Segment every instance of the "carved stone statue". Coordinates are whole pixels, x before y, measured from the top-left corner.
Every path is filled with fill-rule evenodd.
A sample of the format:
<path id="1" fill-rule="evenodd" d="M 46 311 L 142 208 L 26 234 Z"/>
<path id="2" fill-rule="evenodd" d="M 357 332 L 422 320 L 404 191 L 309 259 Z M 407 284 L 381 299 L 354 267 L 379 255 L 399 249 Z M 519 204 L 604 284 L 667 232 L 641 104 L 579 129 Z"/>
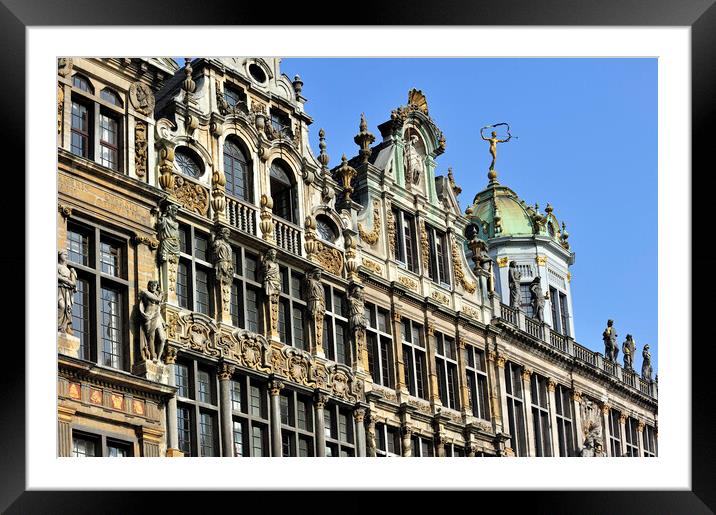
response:
<path id="1" fill-rule="evenodd" d="M 176 260 L 180 252 L 179 237 L 179 224 L 176 219 L 177 213 L 177 206 L 173 204 L 169 204 L 166 208 L 164 213 L 159 216 L 157 227 L 158 236 L 160 241 L 158 255 L 160 263 L 172 260 Z"/>
<path id="2" fill-rule="evenodd" d="M 419 140 L 418 136 L 411 134 L 404 150 L 404 162 L 406 170 L 406 183 L 419 184 L 420 178 L 424 171 L 423 157 L 421 155 L 417 147 Z"/>
<path id="3" fill-rule="evenodd" d="M 642 355 L 643 359 L 642 366 L 642 378 L 651 382 L 652 378 L 652 374 L 651 355 L 649 351 L 649 346 L 650 345 L 646 344 L 643 349 Z"/>
<path id="4" fill-rule="evenodd" d="M 321 279 L 321 268 L 314 268 L 314 270 L 307 272 L 304 285 L 307 299 L 307 308 L 313 323 L 313 332 L 315 336 L 314 346 L 318 347 L 322 346 L 322 337 L 323 321 L 326 309 L 325 298 L 325 291 Z"/>
<path id="5" fill-rule="evenodd" d="M 268 249 L 261 259 L 262 280 L 265 294 L 272 302 L 277 301 L 281 290 L 281 281 L 279 265 L 276 261 L 276 251 L 273 249 Z"/>
<path id="6" fill-rule="evenodd" d="M 541 279 L 538 275 L 532 281 L 530 285 L 531 302 L 535 318 L 541 322 L 544 322 L 544 311 L 545 299 L 548 298 L 543 292 L 541 285 Z"/>
<path id="7" fill-rule="evenodd" d="M 352 331 L 364 331 L 366 327 L 366 322 L 364 308 L 364 302 L 363 285 L 358 283 L 352 283 L 349 289 L 348 304 L 349 302 L 349 320 Z"/>
<path id="8" fill-rule="evenodd" d="M 613 320 L 609 319 L 607 323 L 607 327 L 603 333 L 603 339 L 605 346 L 605 359 L 616 362 L 617 357 L 618 353 L 617 336 L 616 330 L 613 326 Z"/>
<path id="9" fill-rule="evenodd" d="M 72 321 L 72 311 L 74 298 L 74 294 L 77 289 L 76 285 L 77 275 L 75 269 L 67 265 L 68 255 L 66 250 L 58 251 L 58 263 L 57 267 L 58 285 L 58 332 L 65 333 L 72 333 L 71 323 Z"/>
<path id="10" fill-rule="evenodd" d="M 145 358 L 156 362 L 161 358 L 166 341 L 166 337 L 164 329 L 164 321 L 160 309 L 160 305 L 164 298 L 158 282 L 153 280 L 148 282 L 147 286 L 147 290 L 142 290 L 139 295 L 140 299 L 138 309 L 142 322 L 142 327 L 145 337 L 146 347 L 141 350 Z"/>
<path id="11" fill-rule="evenodd" d="M 510 302 L 510 306 L 519 310 L 521 301 L 520 283 L 521 279 L 521 273 L 518 268 L 515 261 L 511 261 L 509 264 L 509 272 L 508 270 L 509 278 Z"/>
<path id="12" fill-rule="evenodd" d="M 232 249 L 229 243 L 229 238 L 230 232 L 228 228 L 223 227 L 217 232 L 212 244 L 212 248 L 216 278 L 223 284 L 230 284 L 233 279 L 234 270 Z"/>
<path id="13" fill-rule="evenodd" d="M 627 334 L 626 339 L 623 343 L 622 347 L 624 366 L 625 370 L 633 371 L 633 361 L 634 355 L 636 351 L 636 346 L 632 336 L 633 335 Z"/>
<path id="14" fill-rule="evenodd" d="M 580 451 L 580 456 L 585 457 L 595 457 L 603 455 L 603 449 L 602 426 L 601 419 L 598 407 L 592 402 L 588 400 L 583 404 L 584 420 L 584 432 L 585 436 L 582 449 Z"/>

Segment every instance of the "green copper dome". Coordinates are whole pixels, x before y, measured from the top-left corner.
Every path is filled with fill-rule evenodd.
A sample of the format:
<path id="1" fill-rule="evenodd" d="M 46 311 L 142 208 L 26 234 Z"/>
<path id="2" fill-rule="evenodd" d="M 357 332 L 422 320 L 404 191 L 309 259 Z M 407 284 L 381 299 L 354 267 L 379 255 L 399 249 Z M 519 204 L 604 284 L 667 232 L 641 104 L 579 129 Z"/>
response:
<path id="1" fill-rule="evenodd" d="M 492 185 L 487 189 L 481 192 L 475 197 L 473 204 L 466 212 L 469 218 L 479 229 L 479 237 L 485 239 L 497 237 L 516 236 L 530 236 L 534 235 L 532 216 L 533 209 L 528 206 L 508 187 L 499 185 Z"/>

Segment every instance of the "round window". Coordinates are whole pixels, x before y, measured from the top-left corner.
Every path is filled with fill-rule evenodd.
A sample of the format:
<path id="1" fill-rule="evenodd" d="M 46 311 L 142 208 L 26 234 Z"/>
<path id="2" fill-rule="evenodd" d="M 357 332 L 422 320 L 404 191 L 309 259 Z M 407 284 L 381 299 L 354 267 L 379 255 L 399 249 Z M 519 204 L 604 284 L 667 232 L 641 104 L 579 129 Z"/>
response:
<path id="1" fill-rule="evenodd" d="M 175 165 L 182 174 L 194 178 L 199 178 L 203 174 L 202 167 L 197 158 L 190 153 L 190 151 L 183 149 L 178 149 L 175 153 Z"/>
<path id="2" fill-rule="evenodd" d="M 320 239 L 333 243 L 337 240 L 337 232 L 334 225 L 327 217 L 319 215 L 316 219 L 317 231 Z"/>
<path id="3" fill-rule="evenodd" d="M 253 63 L 249 65 L 248 70 L 251 76 L 256 82 L 260 83 L 264 83 L 267 78 L 265 73 L 261 67 L 257 63 Z"/>

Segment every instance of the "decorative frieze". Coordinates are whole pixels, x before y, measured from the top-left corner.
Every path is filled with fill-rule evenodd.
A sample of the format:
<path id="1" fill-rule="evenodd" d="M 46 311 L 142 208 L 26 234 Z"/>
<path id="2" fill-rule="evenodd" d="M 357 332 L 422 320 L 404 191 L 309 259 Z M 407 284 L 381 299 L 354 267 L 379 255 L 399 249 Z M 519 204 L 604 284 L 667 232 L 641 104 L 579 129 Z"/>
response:
<path id="1" fill-rule="evenodd" d="M 431 293 L 431 298 L 444 305 L 449 306 L 450 302 L 450 300 L 448 296 L 436 290 L 432 290 Z"/>
<path id="2" fill-rule="evenodd" d="M 416 292 L 418 291 L 418 283 L 410 278 L 402 275 L 398 277 L 398 282 L 410 290 Z"/>
<path id="3" fill-rule="evenodd" d="M 147 140 L 147 124 L 143 121 L 139 120 L 135 120 L 135 172 L 138 178 L 142 179 L 146 176 L 147 164 L 148 143 Z"/>
<path id="4" fill-rule="evenodd" d="M 373 261 L 363 258 L 362 261 L 362 266 L 370 270 L 376 274 L 381 275 L 383 271 L 381 266 L 377 263 Z"/>

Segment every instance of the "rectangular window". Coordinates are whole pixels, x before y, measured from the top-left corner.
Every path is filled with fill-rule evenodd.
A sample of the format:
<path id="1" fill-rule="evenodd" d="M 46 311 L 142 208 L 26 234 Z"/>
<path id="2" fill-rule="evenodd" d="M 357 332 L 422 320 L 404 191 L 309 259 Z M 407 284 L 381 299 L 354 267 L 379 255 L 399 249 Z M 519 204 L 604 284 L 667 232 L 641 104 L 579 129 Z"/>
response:
<path id="1" fill-rule="evenodd" d="M 122 368 L 123 362 L 123 353 L 122 304 L 122 296 L 120 292 L 116 290 L 102 287 L 101 290 L 101 329 L 102 351 L 102 365 L 109 366 L 115 368 Z"/>
<path id="2" fill-rule="evenodd" d="M 559 444 L 559 456 L 564 457 L 575 456 L 574 436 L 572 411 L 572 405 L 568 389 L 561 385 L 557 385 L 555 391 L 556 413 L 557 424 Z"/>
<path id="3" fill-rule="evenodd" d="M 89 236 L 77 230 L 68 229 L 67 234 L 67 245 L 68 259 L 70 262 L 80 264 L 86 266 L 91 266 L 90 259 L 90 251 Z"/>
<path id="4" fill-rule="evenodd" d="M 440 399 L 443 405 L 455 410 L 459 409 L 457 370 L 457 365 L 454 339 L 436 331 L 435 333 L 436 355 L 436 367 Z"/>
<path id="5" fill-rule="evenodd" d="M 552 329 L 560 334 L 562 331 L 560 321 L 558 303 L 558 293 L 555 287 L 550 287 L 550 299 L 552 318 Z"/>
<path id="6" fill-rule="evenodd" d="M 238 412 L 243 412 L 243 399 L 241 383 L 240 381 L 231 380 L 231 394 L 232 410 Z"/>
<path id="7" fill-rule="evenodd" d="M 246 293 L 246 302 L 247 318 L 246 329 L 252 332 L 259 333 L 259 320 L 258 295 L 256 290 L 252 288 L 247 288 Z"/>
<path id="8" fill-rule="evenodd" d="M 183 261 L 178 262 L 177 275 L 177 281 L 176 292 L 179 306 L 186 309 L 189 309 L 190 303 L 190 298 L 189 294 L 190 290 L 189 286 L 190 282 L 189 273 L 189 266 Z"/>
<path id="9" fill-rule="evenodd" d="M 402 319 L 402 331 L 404 362 L 404 370 L 409 393 L 420 398 L 427 399 L 427 377 L 426 356 L 424 348 L 423 330 L 422 326 L 408 319 Z"/>
<path id="10" fill-rule="evenodd" d="M 198 388 L 198 400 L 205 403 L 212 404 L 213 403 L 212 380 L 211 375 L 206 371 L 200 369 L 197 376 Z"/>
<path id="11" fill-rule="evenodd" d="M 103 273 L 117 277 L 122 277 L 122 272 L 121 265 L 123 261 L 121 253 L 122 249 L 119 245 L 106 241 L 102 241 L 100 244 L 100 253 L 101 271 Z"/>
<path id="12" fill-rule="evenodd" d="M 189 367 L 178 362 L 175 366 L 175 383 L 177 387 L 177 395 L 181 397 L 187 398 L 191 398 L 191 391 L 190 382 Z"/>
<path id="13" fill-rule="evenodd" d="M 91 344 L 90 339 L 90 282 L 84 279 L 78 278 L 76 284 L 77 289 L 74 295 L 74 300 L 72 308 L 72 326 L 73 334 L 80 339 L 80 343 L 79 355 L 81 359 L 90 360 L 90 348 Z"/>
<path id="14" fill-rule="evenodd" d="M 656 433 L 654 428 L 650 426 L 646 425 L 643 430 L 643 443 L 644 457 L 656 457 L 657 453 L 656 442 Z"/>
<path id="15" fill-rule="evenodd" d="M 612 457 L 622 457 L 621 438 L 621 429 L 619 419 L 620 413 L 614 409 L 610 409 L 608 418 L 610 434 L 610 448 Z"/>
<path id="16" fill-rule="evenodd" d="M 107 439 L 107 457 L 132 457 L 132 448 L 131 444 L 123 442 Z"/>
<path id="17" fill-rule="evenodd" d="M 396 227 L 395 256 L 397 261 L 404 264 L 408 270 L 412 271 L 417 273 L 418 269 L 416 255 L 417 257 L 417 249 L 416 245 L 417 241 L 414 217 L 398 209 L 393 209 L 393 215 Z"/>
<path id="18" fill-rule="evenodd" d="M 117 120 L 104 114 L 100 114 L 99 120 L 100 138 L 100 164 L 114 170 L 119 170 L 118 152 L 119 142 L 119 129 Z"/>
<path id="19" fill-rule="evenodd" d="M 291 345 L 291 343 L 288 326 L 287 325 L 287 320 L 290 320 L 290 305 L 288 301 L 282 298 L 279 302 L 279 309 L 278 326 L 279 338 L 281 342 L 287 345 Z"/>
<path id="20" fill-rule="evenodd" d="M 530 283 L 520 283 L 521 305 L 521 309 L 527 316 L 531 317 L 535 316 L 534 315 L 533 307 L 531 301 Z"/>
<path id="21" fill-rule="evenodd" d="M 299 349 L 304 350 L 308 350 L 305 340 L 304 317 L 302 308 L 298 307 L 294 305 L 293 310 L 293 326 L 294 346 Z"/>
<path id="22" fill-rule="evenodd" d="M 552 456 L 551 436 L 548 405 L 548 401 L 547 378 L 540 376 L 537 374 L 532 374 L 531 379 L 531 395 L 534 436 L 535 452 L 537 457 L 548 456 Z"/>
<path id="23" fill-rule="evenodd" d="M 630 457 L 639 457 L 638 441 L 637 428 L 638 423 L 635 419 L 628 417 L 625 421 L 625 429 L 626 451 L 626 455 Z"/>
<path id="24" fill-rule="evenodd" d="M 506 386 L 506 396 L 507 400 L 509 429 L 511 437 L 511 446 L 516 456 L 527 456 L 525 420 L 522 383 L 522 368 L 510 362 L 506 362 L 504 370 Z"/>
<path id="25" fill-rule="evenodd" d="M 245 450 L 247 446 L 245 439 L 247 436 L 246 423 L 241 421 L 233 420 L 233 435 L 234 455 L 237 457 L 242 457 L 248 455 Z"/>
<path id="26" fill-rule="evenodd" d="M 561 292 L 559 295 L 561 321 L 562 333 L 567 336 L 571 335 L 570 334 L 569 327 L 569 316 L 567 302 L 567 296 Z"/>
<path id="27" fill-rule="evenodd" d="M 96 437 L 73 435 L 73 448 L 72 457 L 96 457 L 101 456 L 99 449 L 99 442 Z"/>
<path id="28" fill-rule="evenodd" d="M 323 344 L 328 359 L 344 364 L 350 364 L 351 360 L 351 350 L 349 342 L 348 319 L 348 310 L 346 304 L 346 295 L 344 291 L 338 289 L 328 285 L 324 285 L 326 302 L 326 311 L 324 317 Z"/>
<path id="29" fill-rule="evenodd" d="M 76 155 L 86 158 L 90 158 L 90 116 L 88 108 L 83 104 L 73 101 L 72 103 L 71 126 L 71 152 Z"/>
<path id="30" fill-rule="evenodd" d="M 225 84 L 224 87 L 224 99 L 229 106 L 235 107 L 241 103 L 246 104 L 246 94 L 242 91 L 238 89 Z"/>
<path id="31" fill-rule="evenodd" d="M 210 294 L 209 287 L 209 276 L 206 270 L 200 269 L 196 269 L 196 311 L 203 314 L 210 316 L 211 314 Z"/>
<path id="32" fill-rule="evenodd" d="M 428 243 L 430 251 L 430 262 L 426 263 L 429 277 L 436 283 L 449 286 L 451 282 L 449 276 L 448 247 L 446 234 L 426 224 L 428 239 Z"/>
<path id="33" fill-rule="evenodd" d="M 212 414 L 203 412 L 200 414 L 199 439 L 201 456 L 216 456 L 215 428 L 215 420 Z"/>
<path id="34" fill-rule="evenodd" d="M 471 345 L 467 345 L 467 351 L 468 359 L 466 367 L 467 384 L 471 407 L 472 416 L 486 420 L 490 420 L 489 403 L 488 380 L 485 365 L 485 352 Z"/>
<path id="35" fill-rule="evenodd" d="M 185 456 L 192 456 L 192 440 L 191 435 L 192 429 L 191 412 L 189 408 L 181 406 L 177 406 L 178 430 L 178 436 L 179 448 Z"/>

